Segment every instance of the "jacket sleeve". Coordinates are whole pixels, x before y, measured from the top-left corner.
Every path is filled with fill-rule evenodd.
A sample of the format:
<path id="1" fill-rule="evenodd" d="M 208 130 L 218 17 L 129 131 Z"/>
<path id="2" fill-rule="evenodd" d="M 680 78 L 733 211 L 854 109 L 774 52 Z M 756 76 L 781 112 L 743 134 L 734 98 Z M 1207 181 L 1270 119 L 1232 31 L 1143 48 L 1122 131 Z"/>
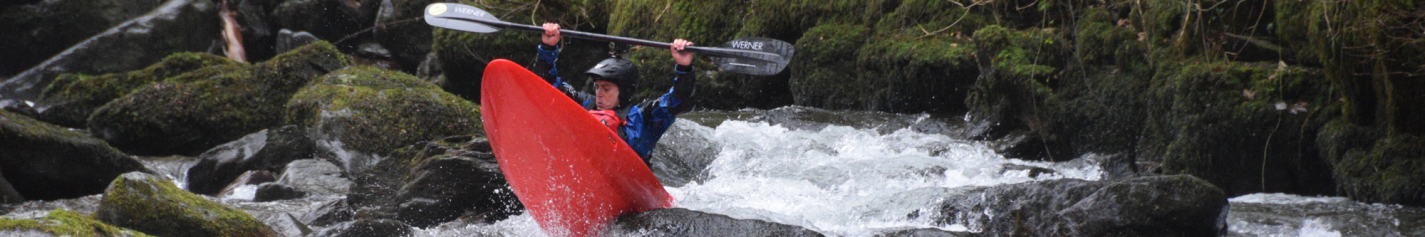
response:
<path id="1" fill-rule="evenodd" d="M 693 106 L 685 101 L 691 97 L 695 89 L 696 77 L 692 66 L 675 66 L 674 85 L 664 94 L 657 99 L 643 102 L 634 106 L 625 119 L 628 126 L 624 127 L 629 145 L 648 163 L 651 151 L 656 144 L 675 121 L 677 115 L 687 111 Z"/>
<path id="2" fill-rule="evenodd" d="M 556 46 L 551 46 L 540 43 L 537 47 L 538 53 L 536 63 L 530 70 L 538 75 L 557 89 L 561 90 L 564 94 L 583 106 L 588 107 L 588 104 L 593 102 L 595 98 L 593 95 L 575 89 L 569 84 L 564 82 L 558 75 L 557 62 L 559 54 L 559 48 Z"/>

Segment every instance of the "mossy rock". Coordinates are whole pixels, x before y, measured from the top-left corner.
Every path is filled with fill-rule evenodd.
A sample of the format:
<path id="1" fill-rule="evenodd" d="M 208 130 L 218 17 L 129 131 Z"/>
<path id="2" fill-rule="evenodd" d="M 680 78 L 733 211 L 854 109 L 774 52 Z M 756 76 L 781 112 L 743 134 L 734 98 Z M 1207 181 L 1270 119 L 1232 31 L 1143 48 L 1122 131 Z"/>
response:
<path id="1" fill-rule="evenodd" d="M 1134 2 L 1128 18 L 1135 26 L 1142 28 L 1146 41 L 1157 51 L 1163 53 L 1155 55 L 1154 60 L 1163 60 L 1174 57 L 1189 56 L 1200 56 L 1243 61 L 1276 61 L 1283 50 L 1278 47 L 1271 29 L 1281 25 L 1273 25 L 1272 8 L 1268 1 L 1245 2 L 1233 4 L 1222 4 L 1218 1 L 1204 0 L 1183 1 L 1179 0 L 1151 0 Z"/>
<path id="2" fill-rule="evenodd" d="M 286 104 L 285 119 L 287 123 L 308 128 L 309 136 L 316 140 L 336 141 L 339 149 L 367 154 L 379 155 L 403 146 L 453 135 L 474 134 L 482 137 L 484 130 L 479 120 L 479 108 L 471 102 L 441 90 L 437 86 L 404 73 L 369 67 L 353 67 L 331 73 L 313 82 L 295 95 Z M 369 161 L 342 161 L 348 172 L 356 173 L 375 162 Z"/>
<path id="3" fill-rule="evenodd" d="M 434 42 L 431 48 L 438 56 L 446 77 L 446 84 L 439 85 L 445 90 L 472 101 L 479 101 L 481 79 L 486 64 L 495 59 L 506 59 L 531 67 L 536 61 L 537 45 L 541 43 L 538 33 L 510 30 L 485 34 L 450 30 L 437 28 L 433 32 Z M 599 0 L 576 1 L 572 0 L 556 0 L 540 1 L 536 4 L 513 2 L 500 2 L 461 0 L 455 2 L 481 8 L 507 22 L 532 25 L 539 25 L 545 22 L 557 22 L 565 29 L 594 33 L 605 33 L 607 28 L 606 2 Z M 561 40 L 561 53 L 559 61 L 559 75 L 577 86 L 584 82 L 583 72 L 608 56 L 609 48 L 607 43 L 566 37 Z"/>
<path id="4" fill-rule="evenodd" d="M 153 155 L 167 155 L 172 154 L 195 155 L 215 146 L 263 129 L 282 125 L 286 101 L 310 80 L 327 73 L 351 65 L 351 61 L 326 42 L 317 42 L 277 56 L 268 61 L 250 66 L 223 66 L 206 68 L 143 87 L 96 110 L 89 119 L 88 128 L 94 134 L 120 149 L 134 154 Z"/>
<path id="5" fill-rule="evenodd" d="M 394 150 L 388 156 L 366 172 L 354 176 L 351 191 L 346 200 L 354 209 L 370 210 L 375 216 L 366 218 L 387 218 L 399 220 L 416 227 L 425 228 L 456 219 L 464 213 L 479 213 L 478 221 L 490 223 L 524 211 L 524 207 L 514 195 L 500 170 L 486 138 L 462 135 L 422 142 Z"/>
<path id="6" fill-rule="evenodd" d="M 93 214 L 96 219 L 115 226 L 123 227 L 159 236 L 274 236 L 278 235 L 275 231 L 245 212 L 179 189 L 172 181 L 144 173 L 127 173 L 115 179 L 102 198 L 97 211 Z"/>
<path id="7" fill-rule="evenodd" d="M 1425 117 L 1425 77 L 1420 74 L 1419 62 L 1425 61 L 1425 44 L 1419 43 L 1425 36 L 1417 33 L 1425 29 L 1419 22 L 1421 17 L 1416 10 L 1425 7 L 1425 1 L 1349 1 L 1345 2 L 1313 0 L 1309 1 L 1275 1 L 1276 19 L 1272 22 L 1277 38 L 1282 39 L 1283 52 L 1289 56 L 1288 61 L 1321 66 L 1327 73 L 1327 78 L 1336 87 L 1345 103 L 1342 113 L 1353 123 L 1369 126 L 1384 124 L 1394 129 L 1416 135 L 1425 135 L 1425 123 L 1418 122 Z"/>
<path id="8" fill-rule="evenodd" d="M 116 73 L 93 76 L 81 74 L 62 74 L 42 92 L 34 107 L 41 112 L 40 118 L 48 122 L 70 127 L 83 127 L 90 114 L 96 109 L 114 99 L 125 95 L 137 88 L 201 68 L 216 65 L 238 65 L 243 64 L 220 56 L 204 53 L 185 52 L 171 55 L 159 62 L 140 70 L 121 73 Z"/>
<path id="9" fill-rule="evenodd" d="M 102 32 L 109 28 L 144 14 L 164 3 L 165 1 L 143 0 L 96 1 L 82 0 L 67 0 L 63 1 L 44 1 L 17 7 L 0 7 L 0 27 L 0 42 L 7 42 L 0 46 L 0 52 L 6 52 L 6 57 L 0 57 L 0 75 L 12 75 L 37 64 L 94 35 Z"/>
<path id="10" fill-rule="evenodd" d="M 990 25 L 974 32 L 975 51 L 980 72 L 979 77 L 970 88 L 965 100 L 972 123 L 985 124 L 975 136 L 985 138 L 994 138 L 1002 136 L 1015 129 L 1024 129 L 1032 132 L 1048 143 L 1062 142 L 1051 135 L 1057 133 L 1047 112 L 1060 104 L 1055 92 L 1064 64 L 1063 40 L 1046 29 L 1015 30 L 996 25 Z"/>
<path id="11" fill-rule="evenodd" d="M 52 210 L 46 217 L 38 219 L 12 219 L 0 218 L 0 235 L 13 236 L 81 236 L 85 237 L 104 236 L 143 237 L 149 235 L 129 229 L 117 227 L 101 222 L 76 212 L 65 210 Z"/>
<path id="12" fill-rule="evenodd" d="M 1418 171 L 1425 169 L 1425 140 L 1418 136 L 1404 133 L 1384 134 L 1380 128 L 1364 127 L 1352 124 L 1342 118 L 1331 122 L 1321 129 L 1317 142 L 1324 151 L 1322 152 L 1333 166 L 1332 173 L 1338 184 L 1338 193 L 1363 202 L 1391 203 L 1418 206 L 1425 205 L 1425 188 L 1420 185 L 1425 179 L 1425 175 Z"/>
<path id="13" fill-rule="evenodd" d="M 1164 172 L 1190 174 L 1210 181 L 1233 195 L 1257 192 L 1283 192 L 1316 195 L 1333 193 L 1334 181 L 1324 175 L 1330 170 L 1314 143 L 1317 131 L 1338 112 L 1339 104 L 1329 93 L 1321 72 L 1314 69 L 1267 63 L 1250 64 L 1221 61 L 1204 62 L 1181 62 L 1162 68 L 1154 78 L 1147 100 L 1147 120 L 1138 147 L 1140 159 L 1161 160 Z"/>
<path id="14" fill-rule="evenodd" d="M 102 193 L 112 179 L 124 173 L 135 171 L 148 171 L 139 161 L 109 146 L 103 141 L 80 132 L 49 124 L 6 110 L 0 110 L 0 152 L 0 167 L 5 179 L 27 200 L 48 200 L 73 198 Z"/>

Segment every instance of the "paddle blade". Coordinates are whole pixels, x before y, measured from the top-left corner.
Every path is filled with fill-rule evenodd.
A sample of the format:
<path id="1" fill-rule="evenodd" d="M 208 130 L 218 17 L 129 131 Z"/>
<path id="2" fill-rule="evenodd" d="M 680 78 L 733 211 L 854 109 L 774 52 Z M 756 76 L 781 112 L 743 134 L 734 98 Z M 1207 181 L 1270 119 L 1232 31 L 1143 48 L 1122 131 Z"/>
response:
<path id="1" fill-rule="evenodd" d="M 721 70 L 744 74 L 765 76 L 779 73 L 789 64 L 794 52 L 794 48 L 792 44 L 779 40 L 764 38 L 751 37 L 738 39 L 726 43 L 721 47 L 730 49 L 747 50 L 742 52 L 736 51 L 728 51 L 727 55 L 715 55 L 711 57 L 713 61 Z M 754 53 L 745 51 L 753 51 Z"/>
<path id="2" fill-rule="evenodd" d="M 500 29 L 480 22 L 502 22 L 496 17 L 481 9 L 466 5 L 450 3 L 434 3 L 427 6 L 425 10 L 424 17 L 425 22 L 432 26 L 449 29 L 469 32 L 482 33 L 489 33 L 498 32 Z"/>

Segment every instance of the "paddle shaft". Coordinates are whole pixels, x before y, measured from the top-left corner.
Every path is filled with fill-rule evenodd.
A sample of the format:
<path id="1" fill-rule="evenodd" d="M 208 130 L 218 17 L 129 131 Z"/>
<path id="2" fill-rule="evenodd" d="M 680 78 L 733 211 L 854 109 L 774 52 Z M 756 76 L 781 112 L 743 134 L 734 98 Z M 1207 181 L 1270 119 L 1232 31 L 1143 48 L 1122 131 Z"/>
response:
<path id="1" fill-rule="evenodd" d="M 671 44 L 664 42 L 660 42 L 634 38 L 616 36 L 562 29 L 560 31 L 561 36 L 569 36 L 580 38 L 610 42 L 637 45 L 658 48 L 671 48 Z M 688 46 L 683 50 L 698 53 L 724 57 L 748 57 L 748 55 L 759 55 L 758 59 L 773 58 L 780 58 L 782 56 L 770 53 L 748 50 L 733 49 L 714 47 Z M 519 24 L 500 21 L 491 21 L 482 19 L 460 18 L 448 18 L 453 19 L 471 21 L 494 26 L 501 28 L 523 30 L 537 32 L 544 32 L 543 28 L 538 26 Z"/>

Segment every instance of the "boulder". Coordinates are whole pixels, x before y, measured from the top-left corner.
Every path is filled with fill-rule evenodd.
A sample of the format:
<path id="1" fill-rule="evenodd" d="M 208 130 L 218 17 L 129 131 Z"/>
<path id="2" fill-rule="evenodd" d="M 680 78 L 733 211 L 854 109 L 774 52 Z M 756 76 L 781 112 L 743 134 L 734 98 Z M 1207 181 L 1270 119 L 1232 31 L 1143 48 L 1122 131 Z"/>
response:
<path id="1" fill-rule="evenodd" d="M 150 236 L 144 233 L 103 223 L 85 215 L 71 211 L 58 209 L 49 212 L 45 217 L 37 219 L 18 219 L 0 218 L 0 235 L 7 236 L 103 236 L 128 237 L 137 237 Z"/>
<path id="2" fill-rule="evenodd" d="M 278 5 L 271 11 L 270 20 L 277 28 L 311 32 L 320 39 L 335 42 L 352 35 L 370 26 L 380 5 L 378 0 L 287 0 Z"/>
<path id="3" fill-rule="evenodd" d="M 939 225 L 961 225 L 993 235 L 1068 236 L 1113 236 L 1117 235 L 1192 236 L 1218 235 L 1226 232 L 1227 201 L 1224 192 L 1204 180 L 1185 175 L 1141 177 L 1114 181 L 1090 181 L 1065 179 L 996 186 L 966 190 L 943 198 L 944 202 L 936 204 L 928 219 Z M 917 212 L 909 216 L 916 217 L 922 215 Z"/>
<path id="4" fill-rule="evenodd" d="M 198 156 L 198 161 L 187 170 L 187 190 L 198 194 L 215 195 L 237 177 L 247 171 L 263 170 L 276 174 L 282 174 L 288 163 L 295 160 L 312 158 L 314 154 L 313 142 L 306 137 L 306 133 L 295 126 L 284 126 L 279 128 L 263 130 L 211 149 Z"/>
<path id="5" fill-rule="evenodd" d="M 22 1 L 14 1 L 0 5 L 21 4 L 27 5 L 12 7 L 0 6 L 0 38 L 0 42 L 8 42 L 0 47 L 0 52 L 6 52 L 6 57 L 0 57 L 0 75 L 12 75 L 41 62 L 83 40 L 121 23 L 145 14 L 166 1 L 152 0 L 124 0 L 114 1 L 52 0 L 26 3 Z"/>
<path id="6" fill-rule="evenodd" d="M 373 220 L 369 219 L 362 219 L 353 221 L 340 223 L 329 227 L 318 230 L 306 236 L 311 237 L 389 237 L 409 236 L 414 232 L 414 228 L 399 221 L 386 219 Z"/>
<path id="7" fill-rule="evenodd" d="M 455 219 L 466 213 L 475 213 L 488 222 L 499 221 L 524 210 L 509 188 L 492 153 L 487 140 L 481 138 L 472 140 L 469 136 L 457 136 L 441 140 L 420 143 L 396 151 L 367 172 L 356 176 L 347 200 L 353 208 L 385 218 L 400 220 L 413 226 L 424 228 Z"/>
<path id="8" fill-rule="evenodd" d="M 289 162 L 277 182 L 280 184 L 292 187 L 312 195 L 346 195 L 352 183 L 347 177 L 343 175 L 341 168 L 329 161 L 317 159 L 305 159 Z"/>
<path id="9" fill-rule="evenodd" d="M 288 29 L 281 29 L 277 36 L 274 48 L 277 53 L 284 53 L 306 45 L 320 41 L 317 37 L 305 31 L 294 32 Z"/>
<path id="10" fill-rule="evenodd" d="M 284 105 L 291 96 L 317 76 L 351 65 L 350 61 L 330 44 L 319 42 L 278 56 L 271 60 L 246 67 L 210 67 L 143 87 L 96 110 L 89 119 L 88 128 L 91 133 L 104 139 L 114 146 L 131 153 L 145 155 L 167 155 L 172 154 L 197 155 L 216 146 L 264 129 L 283 125 Z"/>
<path id="11" fill-rule="evenodd" d="M 244 51 L 249 62 L 258 62 L 268 60 L 274 56 L 283 52 L 274 47 L 278 38 L 278 27 L 274 26 L 273 18 L 270 13 L 286 1 L 280 0 L 226 0 L 234 16 L 235 22 L 238 26 Z M 220 3 L 223 1 L 215 1 Z"/>
<path id="12" fill-rule="evenodd" d="M 441 1 L 431 0 L 383 0 L 375 19 L 375 30 L 373 34 L 377 42 L 389 50 L 393 60 L 400 66 L 400 70 L 408 72 L 415 72 L 420 64 L 431 51 L 432 39 L 432 27 L 421 20 L 413 20 L 424 16 L 424 10 L 427 5 Z"/>
<path id="13" fill-rule="evenodd" d="M 4 179 L 3 174 L 0 174 L 0 204 L 6 205 L 23 203 L 25 200 L 24 198 L 15 188 L 8 180 Z"/>
<path id="14" fill-rule="evenodd" d="M 350 221 L 355 217 L 355 211 L 344 197 L 324 203 L 316 209 L 302 215 L 297 219 L 301 222 L 313 227 L 322 226 L 330 226 L 339 223 Z"/>
<path id="15" fill-rule="evenodd" d="M 277 178 L 275 174 L 269 171 L 263 170 L 248 171 L 243 173 L 213 196 L 224 199 L 235 199 L 252 200 L 258 185 L 275 181 Z"/>
<path id="16" fill-rule="evenodd" d="M 172 181 L 148 174 L 135 172 L 122 175 L 106 190 L 97 210 L 93 215 L 97 219 L 109 224 L 161 236 L 276 236 L 276 232 L 247 213 L 184 191 L 175 186 Z"/>
<path id="17" fill-rule="evenodd" d="M 1340 194 L 1362 202 L 1379 203 L 1393 203 L 1418 206 L 1425 205 L 1425 188 L 1420 184 L 1425 183 L 1425 173 L 1420 172 L 1425 169 L 1425 139 L 1420 136 L 1408 134 L 1383 134 L 1385 129 L 1355 125 L 1342 119 L 1337 119 L 1320 129 L 1316 142 L 1332 166 L 1331 170 L 1332 176 L 1339 186 L 1336 191 Z"/>
<path id="18" fill-rule="evenodd" d="M 318 151 L 333 154 L 329 160 L 339 164 L 349 174 L 358 174 L 377 161 L 378 156 L 400 147 L 453 135 L 472 134 L 482 137 L 483 129 L 478 119 L 479 111 L 473 103 L 442 91 L 435 85 L 422 81 L 408 74 L 362 66 L 332 72 L 303 88 L 287 102 L 286 123 L 306 127 L 310 138 L 316 140 Z"/>
<path id="19" fill-rule="evenodd" d="M 308 195 L 306 192 L 291 186 L 279 183 L 265 183 L 257 186 L 253 199 L 256 202 L 263 202 L 281 200 L 296 199 L 305 197 Z"/>
<path id="20" fill-rule="evenodd" d="M 99 107 L 136 89 L 175 76 L 205 67 L 216 65 L 240 65 L 241 63 L 216 55 L 205 53 L 184 52 L 167 56 L 161 61 L 140 70 L 121 73 L 114 73 L 95 76 L 68 73 L 59 75 L 49 86 L 44 89 L 35 103 L 36 110 L 40 112 L 40 119 L 52 123 L 69 127 L 84 127 L 90 114 Z"/>
<path id="21" fill-rule="evenodd" d="M 873 235 L 876 237 L 954 237 L 977 236 L 981 236 L 977 233 L 961 232 L 953 232 L 929 228 L 924 228 L 920 229 L 915 229 L 892 231 Z"/>
<path id="22" fill-rule="evenodd" d="M 103 141 L 80 132 L 45 123 L 7 111 L 0 111 L 0 151 L 0 172 L 21 196 L 30 200 L 48 200 L 73 198 L 102 193 L 109 182 L 121 174 L 134 171 L 148 171 L 139 161 L 109 146 Z"/>
<path id="23" fill-rule="evenodd" d="M 627 214 L 617 217 L 604 231 L 601 235 L 610 236 L 766 236 L 825 236 L 821 234 L 802 227 L 757 220 L 745 219 L 737 219 L 723 215 L 696 211 L 679 208 L 667 208 Z"/>
<path id="24" fill-rule="evenodd" d="M 20 100 L 33 100 L 61 73 L 80 73 L 93 75 L 134 70 L 152 64 L 173 53 L 189 51 L 206 51 L 218 37 L 221 24 L 217 16 L 217 7 L 211 0 L 182 0 L 167 2 L 143 16 L 129 20 L 81 42 L 0 84 L 0 104 L 13 103 Z"/>
<path id="25" fill-rule="evenodd" d="M 680 119 L 668 130 L 660 141 L 660 145 L 654 147 L 649 163 L 650 168 L 662 185 L 673 187 L 680 187 L 691 182 L 701 182 L 709 178 L 705 170 L 717 157 L 721 150 L 720 146 L 709 139 L 713 131 L 707 127 L 701 126 L 689 120 Z"/>

